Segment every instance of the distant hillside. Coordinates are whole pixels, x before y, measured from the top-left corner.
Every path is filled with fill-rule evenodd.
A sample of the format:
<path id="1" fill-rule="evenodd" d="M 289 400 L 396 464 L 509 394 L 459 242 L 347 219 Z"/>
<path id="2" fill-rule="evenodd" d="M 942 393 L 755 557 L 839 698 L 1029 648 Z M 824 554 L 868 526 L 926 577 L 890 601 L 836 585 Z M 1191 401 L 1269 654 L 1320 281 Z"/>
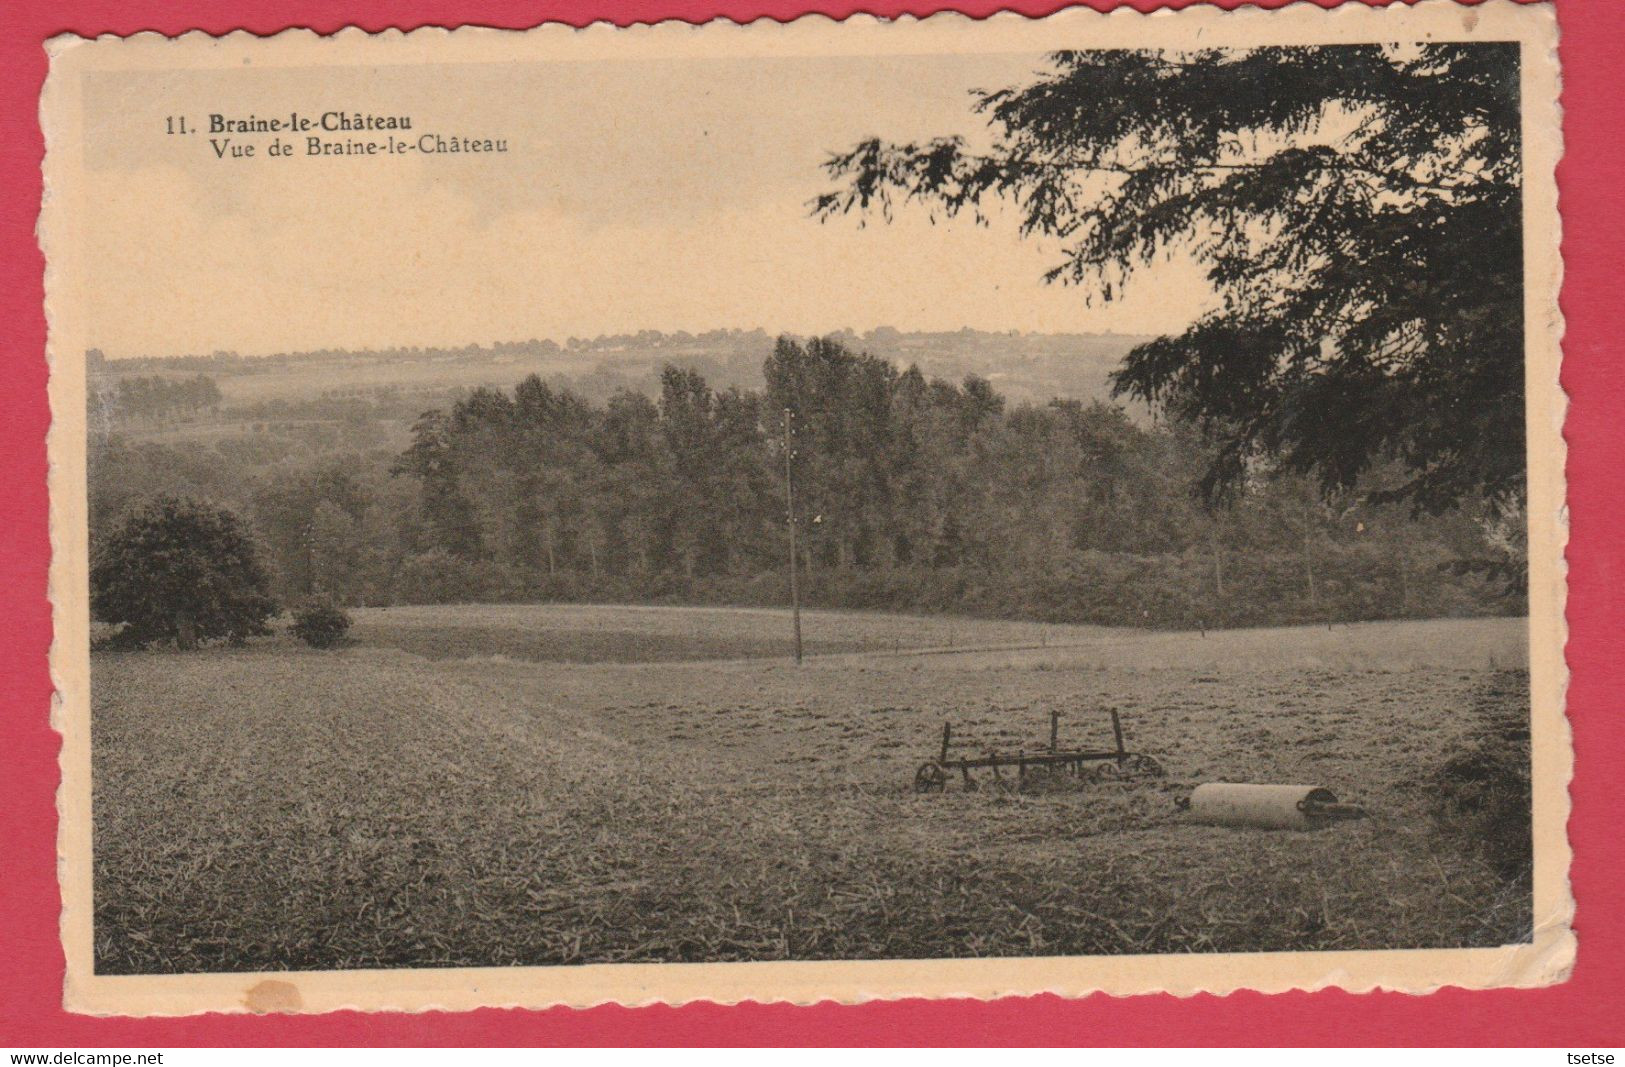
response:
<path id="1" fill-rule="evenodd" d="M 347 398 L 384 398 L 413 410 L 481 385 L 510 386 L 531 373 L 601 403 L 621 388 L 657 394 L 659 370 L 668 363 L 695 368 L 717 387 L 761 388 L 761 368 L 774 339 L 760 329 L 668 334 L 654 331 L 564 341 L 535 340 L 449 348 L 403 348 L 357 351 L 329 350 L 247 357 L 228 352 L 203 355 L 106 360 L 93 350 L 89 357 L 93 392 L 116 388 L 120 379 L 136 377 L 189 379 L 201 373 L 214 380 L 223 406 L 241 411 Z M 1104 334 L 1017 334 L 963 330 L 945 333 L 908 333 L 885 327 L 862 334 L 842 330 L 835 335 L 850 347 L 905 366 L 916 363 L 927 376 L 959 381 L 972 374 L 989 379 L 1010 400 L 1043 402 L 1055 397 L 1090 400 L 1109 396 L 1108 374 L 1140 337 Z"/>

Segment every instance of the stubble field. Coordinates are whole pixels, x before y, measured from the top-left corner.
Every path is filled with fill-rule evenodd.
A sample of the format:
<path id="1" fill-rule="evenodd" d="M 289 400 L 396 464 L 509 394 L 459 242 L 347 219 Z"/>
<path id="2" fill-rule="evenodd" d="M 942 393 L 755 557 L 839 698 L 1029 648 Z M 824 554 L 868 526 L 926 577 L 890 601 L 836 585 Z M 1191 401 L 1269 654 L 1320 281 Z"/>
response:
<path id="1" fill-rule="evenodd" d="M 323 654 L 279 636 L 240 650 L 100 654 L 93 661 L 96 960 L 101 973 L 616 962 L 1234 951 L 1492 945 L 1528 936 L 1528 887 L 1433 817 L 1437 770 L 1497 722 L 1528 715 L 1523 620 L 1473 620 L 1188 634 L 839 613 L 807 614 L 808 662 L 790 664 L 785 613 L 720 609 L 474 606 L 361 611 L 351 647 Z M 1159 781 L 915 795 L 913 770 L 935 752 L 945 720 L 971 751 L 1043 747 L 1050 710 L 1061 710 L 1063 743 L 1110 745 L 1108 707 L 1119 709 L 1131 748 L 1156 755 L 1169 774 Z M 1194 783 L 1213 780 L 1316 783 L 1370 807 L 1372 819 L 1308 834 L 1190 826 L 1173 801 Z"/>

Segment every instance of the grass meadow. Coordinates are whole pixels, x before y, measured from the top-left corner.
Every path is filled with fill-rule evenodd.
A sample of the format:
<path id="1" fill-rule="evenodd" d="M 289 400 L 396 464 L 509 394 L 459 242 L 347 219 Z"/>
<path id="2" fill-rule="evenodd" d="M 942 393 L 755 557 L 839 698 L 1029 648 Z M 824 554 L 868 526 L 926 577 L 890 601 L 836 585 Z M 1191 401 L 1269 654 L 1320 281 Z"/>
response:
<path id="1" fill-rule="evenodd" d="M 1528 720 L 1524 621 L 1492 619 L 1190 634 L 833 612 L 806 613 L 807 663 L 790 663 L 788 614 L 753 610 L 501 605 L 362 610 L 348 648 L 320 653 L 281 635 L 238 649 L 93 655 L 96 962 L 101 973 L 570 964 L 589 962 L 877 958 L 1487 946 L 1528 937 L 1528 882 L 1435 813 L 1439 770 L 1501 724 Z M 1108 706 L 1120 711 L 1130 747 L 1157 756 L 1168 778 L 1041 791 L 912 792 L 913 770 L 935 752 L 945 720 L 970 749 L 1042 747 L 1051 709 L 1061 710 L 1064 743 L 1109 745 Z M 1211 780 L 1315 783 L 1369 807 L 1371 819 L 1306 834 L 1190 826 L 1173 804 L 1185 788 Z"/>

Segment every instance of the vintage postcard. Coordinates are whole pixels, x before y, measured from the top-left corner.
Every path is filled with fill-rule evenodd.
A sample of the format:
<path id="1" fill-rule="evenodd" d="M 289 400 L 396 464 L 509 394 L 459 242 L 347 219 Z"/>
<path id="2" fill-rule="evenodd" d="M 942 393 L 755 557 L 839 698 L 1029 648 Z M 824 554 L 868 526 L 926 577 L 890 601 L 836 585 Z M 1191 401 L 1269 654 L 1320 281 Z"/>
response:
<path id="1" fill-rule="evenodd" d="M 66 1005 L 79 1013 L 314 1011 L 1199 991 L 1533 986 L 1563 981 L 1572 965 L 1564 666 L 1556 28 L 1548 5 L 1406 6 L 1018 17 L 636 25 L 53 40 L 44 100 L 55 630 Z"/>

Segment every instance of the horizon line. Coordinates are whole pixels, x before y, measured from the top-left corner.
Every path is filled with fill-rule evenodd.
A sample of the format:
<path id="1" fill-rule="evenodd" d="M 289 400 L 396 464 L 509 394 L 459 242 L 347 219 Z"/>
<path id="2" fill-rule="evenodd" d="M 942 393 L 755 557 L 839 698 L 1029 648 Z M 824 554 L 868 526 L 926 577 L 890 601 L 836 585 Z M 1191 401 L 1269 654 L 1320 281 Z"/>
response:
<path id="1" fill-rule="evenodd" d="M 847 327 L 829 331 L 806 333 L 791 330 L 769 331 L 762 327 L 718 327 L 698 332 L 684 330 L 668 331 L 648 328 L 618 333 L 601 333 L 591 337 L 569 335 L 563 340 L 547 337 L 435 344 L 399 344 L 380 346 L 314 348 L 308 347 L 270 352 L 242 353 L 232 349 L 218 349 L 212 352 L 147 353 L 111 355 L 94 344 L 84 349 L 87 357 L 96 352 L 104 362 L 232 359 L 246 361 L 266 359 L 379 354 L 397 352 L 451 352 L 468 350 L 491 351 L 534 345 L 552 344 L 560 353 L 595 351 L 588 346 L 616 340 L 634 340 L 649 333 L 668 340 L 687 333 L 690 342 L 697 342 L 708 335 L 717 333 L 746 336 L 761 334 L 771 340 L 854 337 L 867 340 L 886 330 L 901 337 L 948 337 L 967 334 L 1030 338 L 1140 339 L 1162 335 L 1108 331 L 1043 331 L 1019 329 L 984 329 L 967 326 L 945 330 L 910 330 L 884 325 L 860 332 Z"/>

